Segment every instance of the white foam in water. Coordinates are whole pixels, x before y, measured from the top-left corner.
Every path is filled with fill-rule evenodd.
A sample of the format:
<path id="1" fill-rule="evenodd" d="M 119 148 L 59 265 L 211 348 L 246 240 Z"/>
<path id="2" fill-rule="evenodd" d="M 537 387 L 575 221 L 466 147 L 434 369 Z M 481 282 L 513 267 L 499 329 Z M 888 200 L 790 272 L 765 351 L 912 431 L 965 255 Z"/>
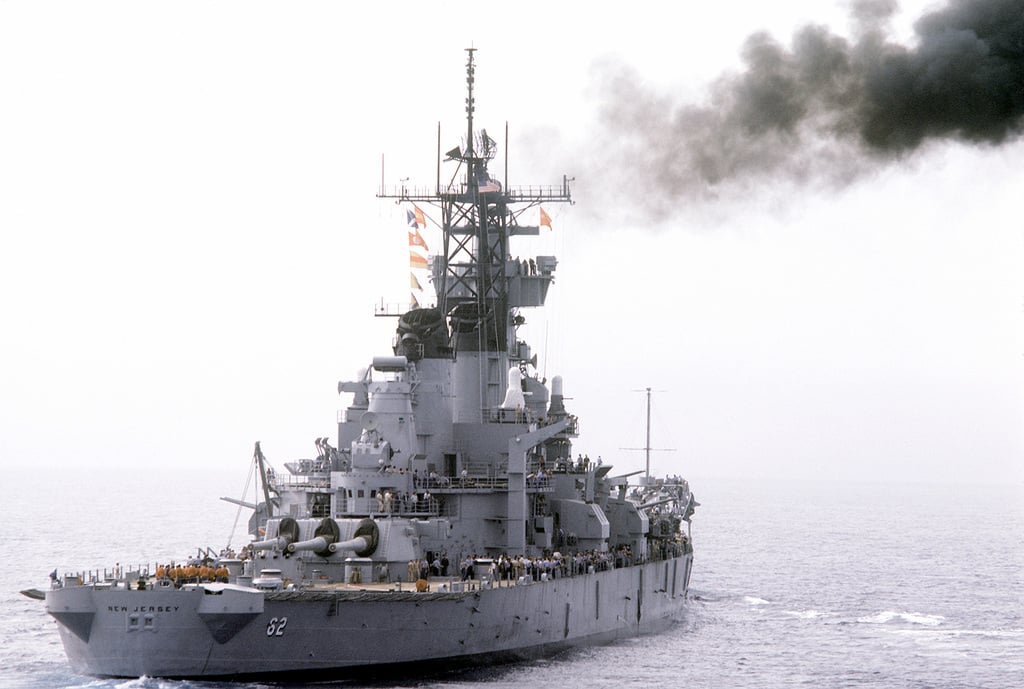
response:
<path id="1" fill-rule="evenodd" d="M 745 596 L 744 601 L 752 605 L 761 605 L 770 604 L 770 602 L 764 599 L 759 598 L 750 596 Z"/>
<path id="2" fill-rule="evenodd" d="M 801 611 L 793 611 L 787 610 L 782 612 L 788 615 L 801 619 L 814 619 L 828 615 L 829 613 L 812 609 L 811 610 Z"/>
<path id="3" fill-rule="evenodd" d="M 1007 630 L 953 630 L 957 635 L 989 637 L 994 638 L 1024 638 L 1024 629 L 1009 629 Z"/>
<path id="4" fill-rule="evenodd" d="M 875 615 L 858 618 L 858 622 L 878 624 L 884 624 L 889 622 L 895 620 L 928 626 L 936 626 L 942 623 L 946 619 L 942 616 L 938 615 L 930 615 L 913 612 L 904 612 L 884 611 Z"/>
<path id="5" fill-rule="evenodd" d="M 910 635 L 929 634 L 936 638 L 977 637 L 984 637 L 996 639 L 1011 639 L 1024 638 L 1024 629 L 998 630 L 949 629 L 947 630 L 894 630 L 894 634 Z"/>

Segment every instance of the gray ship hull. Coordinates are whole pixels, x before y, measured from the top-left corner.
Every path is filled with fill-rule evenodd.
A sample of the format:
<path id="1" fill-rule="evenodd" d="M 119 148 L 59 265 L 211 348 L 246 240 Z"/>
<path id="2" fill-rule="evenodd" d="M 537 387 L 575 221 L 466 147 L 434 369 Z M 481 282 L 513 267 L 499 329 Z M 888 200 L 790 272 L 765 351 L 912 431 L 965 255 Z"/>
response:
<path id="1" fill-rule="evenodd" d="M 304 591 L 265 593 L 241 587 L 135 590 L 70 587 L 47 592 L 47 609 L 58 621 L 65 649 L 75 671 L 93 675 L 123 677 L 154 676 L 195 678 L 263 676 L 289 674 L 335 674 L 340 677 L 395 669 L 411 663 L 444 661 L 445 667 L 540 657 L 575 646 L 607 643 L 623 637 L 662 631 L 684 615 L 692 553 L 674 559 L 530 584 L 462 592 Z"/>

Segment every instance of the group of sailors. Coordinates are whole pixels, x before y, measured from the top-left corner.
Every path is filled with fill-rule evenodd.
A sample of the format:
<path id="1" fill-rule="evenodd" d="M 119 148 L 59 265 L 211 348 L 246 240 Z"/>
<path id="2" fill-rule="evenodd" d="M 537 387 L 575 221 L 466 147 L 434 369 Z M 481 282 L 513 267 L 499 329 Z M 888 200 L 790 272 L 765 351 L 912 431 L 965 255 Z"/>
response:
<path id="1" fill-rule="evenodd" d="M 471 477 L 467 469 L 463 469 L 458 477 L 451 477 L 439 475 L 436 471 L 431 471 L 425 476 L 420 476 L 415 470 L 413 473 L 413 482 L 414 488 L 421 489 L 431 488 L 466 487 L 474 487 L 488 480 L 476 476 Z"/>
<path id="2" fill-rule="evenodd" d="M 425 558 L 418 560 L 409 560 L 407 575 L 409 581 L 425 580 L 431 577 L 447 577 L 450 566 L 450 562 L 447 553 L 443 552 L 435 555 L 432 561 L 429 561 Z"/>
<path id="3" fill-rule="evenodd" d="M 501 586 L 504 581 L 508 587 L 518 583 L 537 582 L 604 571 L 644 563 L 644 558 L 634 554 L 627 544 L 608 551 L 587 550 L 564 555 L 557 551 L 546 553 L 539 557 L 501 555 L 494 559 L 470 555 L 458 562 L 458 578 L 465 582 L 476 580 L 489 580 Z M 213 561 L 192 558 L 185 564 L 158 565 L 155 571 L 156 581 L 169 581 L 176 587 L 191 583 L 221 582 L 228 583 L 230 574 L 226 566 Z M 452 564 L 446 552 L 431 554 L 432 560 L 426 558 L 409 560 L 407 574 L 408 581 L 425 583 L 432 578 L 448 578 Z M 688 537 L 681 534 L 676 539 L 655 544 L 650 559 L 657 560 L 681 555 L 689 549 Z M 389 571 L 386 563 L 381 563 L 376 572 L 378 582 L 387 581 Z M 252 554 L 247 545 L 237 554 L 243 559 L 251 558 Z M 224 550 L 220 557 L 234 559 L 234 550 Z M 50 576 L 56 583 L 56 571 Z M 145 586 L 140 578 L 139 590 Z"/>
<path id="4" fill-rule="evenodd" d="M 568 473 L 585 473 L 592 468 L 603 466 L 603 460 L 599 455 L 596 461 L 592 461 L 587 454 L 579 454 L 575 460 L 570 457 L 564 464 L 556 462 L 555 470 L 558 471 L 563 468 Z"/>
<path id="5" fill-rule="evenodd" d="M 437 513 L 439 507 L 438 502 L 430 493 L 428 489 L 418 493 L 414 492 L 381 490 L 376 493 L 377 511 L 382 514 L 426 513 Z"/>
<path id="6" fill-rule="evenodd" d="M 159 565 L 156 569 L 156 579 L 170 579 L 177 588 L 186 583 L 220 582 L 227 583 L 229 576 L 229 570 L 222 564 L 216 567 L 205 564 L 200 564 L 190 560 L 185 566 L 178 564 Z"/>
<path id="7" fill-rule="evenodd" d="M 659 541 L 652 544 L 651 559 L 662 560 L 680 556 L 687 552 L 692 552 L 692 547 L 686 534 L 680 534 L 679 538 L 671 540 Z"/>
<path id="8" fill-rule="evenodd" d="M 513 557 L 503 554 L 494 559 L 468 555 L 459 562 L 459 578 L 463 581 L 487 579 L 498 583 L 505 582 L 510 586 L 517 582 L 525 581 L 536 582 L 559 578 L 570 577 L 640 564 L 643 559 L 634 555 L 627 544 L 610 551 L 598 551 L 590 550 L 564 555 L 557 551 L 538 557 L 517 556 Z M 408 562 L 408 582 L 449 576 L 450 562 L 446 553 L 440 553 L 431 561 L 425 558 Z"/>
<path id="9" fill-rule="evenodd" d="M 507 260 L 514 265 L 515 275 L 529 276 L 537 276 L 537 265 L 536 260 L 532 257 L 520 260 L 518 257 L 514 258 L 511 257 Z"/>
<path id="10" fill-rule="evenodd" d="M 575 460 L 571 456 L 564 459 L 555 459 L 552 468 L 548 473 L 586 473 L 591 470 L 603 465 L 603 460 L 600 456 L 595 460 L 590 460 L 589 455 L 579 454 Z M 538 463 L 538 471 L 548 471 L 545 466 L 545 462 L 542 458 Z"/>

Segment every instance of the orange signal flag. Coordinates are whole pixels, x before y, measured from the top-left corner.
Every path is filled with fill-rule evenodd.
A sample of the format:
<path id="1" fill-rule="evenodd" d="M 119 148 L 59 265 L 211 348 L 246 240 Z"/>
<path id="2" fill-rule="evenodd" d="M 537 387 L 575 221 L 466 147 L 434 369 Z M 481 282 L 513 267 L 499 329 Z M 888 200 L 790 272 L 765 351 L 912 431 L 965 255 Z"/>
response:
<path id="1" fill-rule="evenodd" d="M 552 228 L 551 220 L 549 216 L 542 207 L 539 207 L 540 219 L 539 226 L 547 226 L 550 231 Z"/>
<path id="2" fill-rule="evenodd" d="M 418 229 L 413 228 L 408 233 L 410 247 L 419 246 L 428 251 L 429 249 L 423 238 L 420 234 Z"/>
<path id="3" fill-rule="evenodd" d="M 421 268 L 425 269 L 429 267 L 427 259 L 412 251 L 410 251 L 410 267 L 415 268 Z"/>
<path id="4" fill-rule="evenodd" d="M 418 207 L 414 205 L 413 209 L 417 225 L 421 227 L 426 227 L 426 222 L 424 214 Z"/>
<path id="5" fill-rule="evenodd" d="M 410 287 L 423 292 L 423 288 L 414 273 L 410 273 Z"/>

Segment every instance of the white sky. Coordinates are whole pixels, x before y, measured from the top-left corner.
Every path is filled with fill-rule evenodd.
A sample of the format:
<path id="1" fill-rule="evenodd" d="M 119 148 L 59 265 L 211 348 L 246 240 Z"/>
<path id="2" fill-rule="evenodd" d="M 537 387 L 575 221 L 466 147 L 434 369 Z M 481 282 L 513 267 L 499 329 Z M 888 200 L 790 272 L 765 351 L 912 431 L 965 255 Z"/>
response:
<path id="1" fill-rule="evenodd" d="M 610 55 L 636 68 L 655 86 L 700 99 L 709 80 L 738 64 L 742 39 L 760 28 L 787 42 L 794 27 L 813 20 L 845 33 L 844 6 L 804 1 L 784 4 L 633 2 L 614 10 L 581 3 L 361 3 L 174 2 L 7 2 L 0 8 L 0 467 L 40 465 L 246 467 L 257 439 L 273 463 L 314 454 L 313 437 L 336 434 L 337 383 L 389 349 L 394 321 L 373 318 L 374 303 L 408 299 L 404 211 L 374 197 L 386 156 L 385 179 L 433 185 L 437 122 L 441 121 L 443 151 L 458 143 L 464 129 L 464 47 L 478 47 L 478 122 L 496 137 L 511 122 L 513 171 L 537 169 L 516 158 L 516 136 L 542 131 L 554 140 L 584 137 L 594 119 L 593 63 Z M 560 263 L 547 314 L 529 313 L 526 333 L 548 377 L 561 373 L 584 432 L 576 448 L 627 469 L 642 467 L 643 433 L 643 387 L 655 388 L 654 442 L 654 469 L 699 477 L 779 477 L 1021 482 L 1024 414 L 1022 243 L 1019 196 L 1024 180 L 1024 146 L 1018 143 L 989 151 L 942 145 L 834 194 L 767 190 L 757 203 L 686 209 L 659 228 L 592 220 L 582 196 L 575 207 L 548 207 L 556 229 L 537 241 L 537 253 L 557 253 Z M 905 33 L 925 3 L 905 3 L 896 30 Z M 581 180 L 602 170 L 565 169 Z M 559 182 L 526 176 L 512 184 Z"/>

